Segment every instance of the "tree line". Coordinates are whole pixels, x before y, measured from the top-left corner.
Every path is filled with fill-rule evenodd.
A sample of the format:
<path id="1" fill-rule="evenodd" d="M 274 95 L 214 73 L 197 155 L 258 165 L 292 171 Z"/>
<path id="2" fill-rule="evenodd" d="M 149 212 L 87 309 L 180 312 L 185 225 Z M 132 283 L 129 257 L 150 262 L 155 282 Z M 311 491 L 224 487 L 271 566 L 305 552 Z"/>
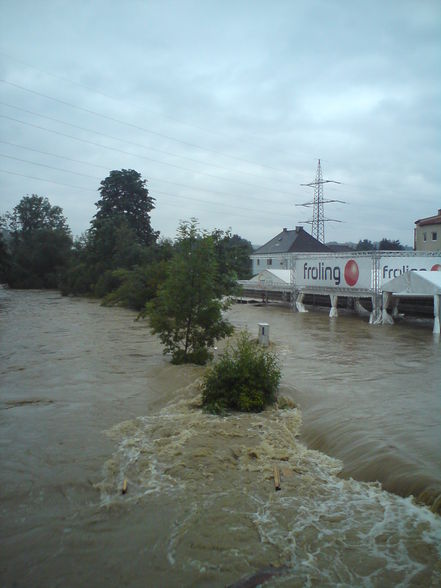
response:
<path id="1" fill-rule="evenodd" d="M 150 214 L 155 206 L 155 199 L 150 196 L 145 179 L 135 170 L 113 170 L 100 184 L 97 210 L 87 231 L 74 240 L 61 208 L 51 204 L 47 198 L 34 194 L 23 197 L 15 208 L 0 218 L 0 280 L 13 288 L 57 288 L 65 295 L 82 295 L 100 297 L 104 304 L 128 307 L 149 315 L 151 327 L 160 336 L 165 352 L 169 352 L 176 363 L 188 362 L 205 363 L 210 356 L 209 347 L 218 339 L 232 332 L 231 326 L 223 319 L 222 312 L 226 307 L 225 298 L 234 293 L 238 279 L 251 278 L 251 243 L 237 235 L 219 230 L 208 232 L 200 229 L 196 219 L 181 222 L 175 240 L 164 239 L 152 228 Z"/>
<path id="2" fill-rule="evenodd" d="M 370 240 L 366 239 L 360 240 L 357 244 L 355 248 L 356 251 L 373 251 L 377 250 L 382 251 L 395 251 L 404 250 L 405 248 L 400 242 L 399 240 L 391 240 L 387 238 L 383 238 L 377 243 L 375 243 Z"/>
<path id="3" fill-rule="evenodd" d="M 164 239 L 152 228 L 150 214 L 155 207 L 155 199 L 150 196 L 145 179 L 134 169 L 112 170 L 100 184 L 96 213 L 90 222 L 90 229 L 74 240 L 61 208 L 51 204 L 47 198 L 35 194 L 24 196 L 14 209 L 0 218 L 0 281 L 14 288 L 58 288 L 63 295 L 81 295 L 100 297 L 105 305 L 117 305 L 135 309 L 148 318 L 153 332 L 158 334 L 166 353 L 170 354 L 174 363 L 190 362 L 204 364 L 210 357 L 210 349 L 216 341 L 232 333 L 232 326 L 222 317 L 230 296 L 236 291 L 237 280 L 251 277 L 251 243 L 237 235 L 219 230 L 209 232 L 200 229 L 196 219 L 181 222 L 175 240 Z M 400 242 L 383 239 L 378 248 L 401 249 Z M 371 250 L 376 247 L 367 239 L 357 245 L 357 250 Z"/>

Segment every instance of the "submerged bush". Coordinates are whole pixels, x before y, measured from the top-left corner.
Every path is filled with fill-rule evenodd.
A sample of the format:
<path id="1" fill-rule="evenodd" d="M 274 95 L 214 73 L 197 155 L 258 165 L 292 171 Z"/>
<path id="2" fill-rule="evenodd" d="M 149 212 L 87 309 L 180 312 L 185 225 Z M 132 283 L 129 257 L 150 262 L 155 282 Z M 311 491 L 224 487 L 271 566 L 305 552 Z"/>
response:
<path id="1" fill-rule="evenodd" d="M 218 414 L 228 410 L 235 410 L 247 412 L 260 412 L 269 404 L 274 403 L 281 376 L 281 371 L 276 356 L 251 339 L 248 333 L 242 332 L 234 345 L 229 346 L 216 363 L 208 369 L 204 377 L 202 387 L 202 403 L 205 409 Z"/>

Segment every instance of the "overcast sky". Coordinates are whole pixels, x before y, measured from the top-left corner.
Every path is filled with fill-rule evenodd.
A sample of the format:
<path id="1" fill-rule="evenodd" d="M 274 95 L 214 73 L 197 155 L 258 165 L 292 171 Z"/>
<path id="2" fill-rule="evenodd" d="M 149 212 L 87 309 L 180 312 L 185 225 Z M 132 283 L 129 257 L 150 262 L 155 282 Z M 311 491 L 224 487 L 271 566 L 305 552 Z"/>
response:
<path id="1" fill-rule="evenodd" d="M 165 237 L 174 237 L 179 220 L 197 217 L 203 228 L 229 229 L 259 245 L 265 243 L 284 227 L 293 228 L 312 218 L 312 209 L 294 206 L 313 199 L 313 189 L 299 185 L 315 180 L 318 157 L 322 161 L 323 177 L 343 183 L 325 185 L 324 198 L 345 201 L 325 205 L 325 217 L 342 221 L 326 223 L 326 241 L 380 240 L 383 236 L 413 245 L 414 220 L 435 214 L 441 206 L 441 33 L 441 0 L 125 0 L 0 0 L 0 125 L 0 214 L 12 209 L 25 194 L 37 193 L 62 207 L 75 236 L 87 229 L 96 209 L 98 183 L 113 169 L 136 169 L 147 179 L 151 196 L 157 199 L 151 225 Z"/>

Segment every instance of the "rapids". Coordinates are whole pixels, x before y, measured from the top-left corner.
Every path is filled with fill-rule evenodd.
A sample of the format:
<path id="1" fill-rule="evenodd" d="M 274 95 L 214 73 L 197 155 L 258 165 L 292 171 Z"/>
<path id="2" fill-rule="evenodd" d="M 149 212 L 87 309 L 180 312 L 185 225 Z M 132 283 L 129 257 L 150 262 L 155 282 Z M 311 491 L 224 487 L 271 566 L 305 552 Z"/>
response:
<path id="1" fill-rule="evenodd" d="M 419 399 L 431 397 L 440 357 L 428 325 L 398 325 L 383 330 L 345 316 L 333 322 L 319 312 L 301 316 L 279 307 L 234 306 L 229 313 L 233 324 L 255 331 L 257 322 L 270 322 L 270 335 L 283 367 L 282 391 L 302 407 L 223 417 L 204 414 L 199 407 L 199 383 L 203 368 L 170 365 L 144 322 L 136 322 L 129 310 L 104 308 L 94 301 L 62 298 L 56 292 L 0 292 L 0 441 L 3 459 L 0 474 L 2 545 L 0 561 L 2 587 L 98 586 L 255 586 L 265 579 L 265 586 L 438 586 L 441 582 L 441 518 L 409 498 L 384 491 L 374 475 L 369 482 L 351 479 L 349 469 L 382 456 L 382 446 L 395 445 L 391 460 L 404 458 L 403 478 L 413 480 L 415 463 L 427 477 L 426 488 L 437 487 L 439 469 L 430 443 L 439 431 L 439 414 L 418 413 Z M 282 490 L 275 493 L 272 475 L 274 463 L 280 467 Z M 407 434 L 396 438 L 400 418 Z M 127 494 L 120 493 L 125 478 L 128 484 Z M 425 386 L 414 386 L 423 374 Z"/>

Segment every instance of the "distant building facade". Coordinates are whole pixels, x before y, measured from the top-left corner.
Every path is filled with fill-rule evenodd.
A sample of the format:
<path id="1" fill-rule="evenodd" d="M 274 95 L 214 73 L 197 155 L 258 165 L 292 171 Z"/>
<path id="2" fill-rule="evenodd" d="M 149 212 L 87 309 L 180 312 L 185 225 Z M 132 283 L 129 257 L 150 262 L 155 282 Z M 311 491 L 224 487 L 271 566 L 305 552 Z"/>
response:
<path id="1" fill-rule="evenodd" d="M 285 228 L 276 236 L 251 254 L 252 266 L 252 271 L 253 275 L 257 274 L 263 270 L 267 269 L 272 270 L 290 270 L 290 253 L 313 252 L 328 252 L 332 251 L 325 245 L 321 243 L 304 230 L 303 227 L 298 226 L 293 230 L 289 230 Z"/>
<path id="2" fill-rule="evenodd" d="M 421 219 L 415 221 L 414 238 L 414 250 L 419 251 L 441 251 L 441 209 L 439 209 L 437 215 Z"/>

